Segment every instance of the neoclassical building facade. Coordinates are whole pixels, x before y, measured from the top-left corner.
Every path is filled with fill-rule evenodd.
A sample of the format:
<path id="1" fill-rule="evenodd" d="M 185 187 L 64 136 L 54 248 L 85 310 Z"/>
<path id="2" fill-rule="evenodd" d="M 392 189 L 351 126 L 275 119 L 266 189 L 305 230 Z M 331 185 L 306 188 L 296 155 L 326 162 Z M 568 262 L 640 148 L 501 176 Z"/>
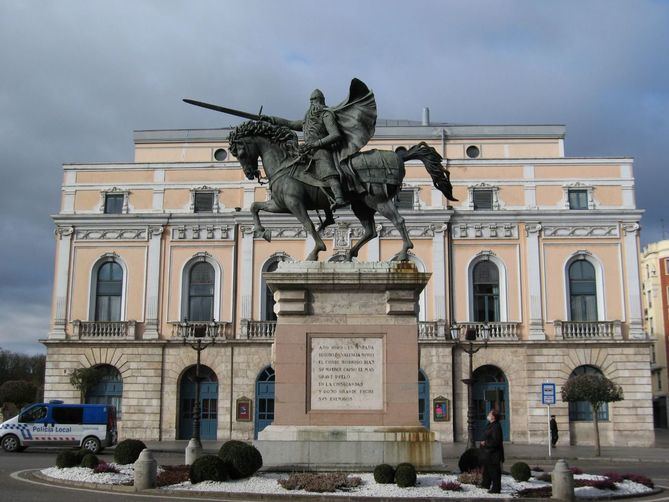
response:
<path id="1" fill-rule="evenodd" d="M 650 445 L 653 441 L 650 341 L 642 326 L 638 223 L 643 212 L 636 207 L 632 158 L 575 158 L 564 156 L 564 126 L 459 125 L 380 121 L 368 148 L 393 149 L 427 141 L 443 155 L 458 201 L 449 206 L 420 163 L 409 162 L 398 204 L 415 245 L 411 257 L 419 269 L 433 274 L 419 301 L 420 370 L 415 380 L 419 390 L 418 418 L 444 442 L 462 441 L 466 433 L 468 359 L 449 334 L 452 323 L 481 332 L 484 325 L 490 328 L 490 342 L 474 356 L 474 400 L 478 427 L 492 406 L 502 412 L 505 438 L 514 442 L 546 443 L 546 408 L 541 403 L 541 383 L 554 381 L 558 390 L 571 375 L 596 371 L 622 385 L 626 399 L 602 410 L 600 427 L 603 445 Z M 227 146 L 227 129 L 136 131 L 133 163 L 64 164 L 61 211 L 54 216 L 56 249 L 52 326 L 47 338 L 46 398 L 77 402 L 81 397 L 68 381 L 74 368 L 98 366 L 104 376 L 84 400 L 114 403 L 120 411 L 120 436 L 167 440 L 191 436 L 196 353 L 187 342 L 194 334 L 207 332 L 216 341 L 202 353 L 202 415 L 204 439 L 251 438 L 272 421 L 274 406 L 273 336 L 275 323 L 274 302 L 262 274 L 275 270 L 280 261 L 303 260 L 311 247 L 300 225 L 289 215 L 260 214 L 272 234 L 271 242 L 253 237 L 250 204 L 272 197 L 266 186 L 247 180 Z M 569 404 L 559 401 L 551 410 L 557 417 L 562 442 L 577 444 L 592 443 L 590 411 L 580 403 Z M 339 210 L 334 225 L 323 231 L 329 249 L 321 259 L 337 260 L 362 234 L 350 210 Z M 401 239 L 392 225 L 379 216 L 378 237 L 361 250 L 360 261 L 390 260 L 401 249 Z"/>

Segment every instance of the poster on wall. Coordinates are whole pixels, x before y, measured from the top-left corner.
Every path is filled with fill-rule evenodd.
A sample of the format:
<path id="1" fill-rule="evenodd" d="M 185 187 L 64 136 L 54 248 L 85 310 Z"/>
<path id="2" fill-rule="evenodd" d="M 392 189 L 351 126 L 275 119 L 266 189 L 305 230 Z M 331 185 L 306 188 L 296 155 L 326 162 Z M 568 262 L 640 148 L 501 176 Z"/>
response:
<path id="1" fill-rule="evenodd" d="M 443 396 L 439 396 L 433 400 L 433 419 L 435 422 L 448 421 L 450 409 L 449 408 L 449 400 Z"/>
<path id="2" fill-rule="evenodd" d="M 242 422 L 251 421 L 252 419 L 251 407 L 252 403 L 250 399 L 246 397 L 242 397 L 237 399 L 236 404 L 236 420 Z"/>

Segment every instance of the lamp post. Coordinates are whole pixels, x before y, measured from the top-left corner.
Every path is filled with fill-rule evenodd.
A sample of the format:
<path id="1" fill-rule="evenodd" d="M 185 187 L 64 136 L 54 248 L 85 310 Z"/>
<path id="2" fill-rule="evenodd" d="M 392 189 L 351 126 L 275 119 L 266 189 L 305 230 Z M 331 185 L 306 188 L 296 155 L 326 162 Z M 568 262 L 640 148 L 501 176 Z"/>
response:
<path id="1" fill-rule="evenodd" d="M 210 332 L 215 333 L 216 324 L 214 320 L 207 324 L 193 325 L 192 330 L 192 336 L 189 322 L 185 317 L 182 323 L 180 323 L 182 340 L 184 345 L 188 345 L 197 352 L 195 379 L 196 381 L 196 390 L 193 408 L 193 432 L 185 453 L 185 463 L 188 465 L 192 464 L 202 453 L 201 434 L 201 422 L 200 391 L 201 379 L 200 375 L 201 357 L 201 352 L 216 341 L 215 334 L 210 337 Z"/>
<path id="2" fill-rule="evenodd" d="M 450 328 L 451 337 L 455 343 L 456 347 L 458 347 L 468 354 L 469 358 L 468 378 L 462 380 L 467 386 L 468 409 L 467 412 L 467 449 L 475 448 L 474 431 L 474 416 L 475 412 L 474 408 L 473 387 L 473 355 L 483 348 L 487 347 L 490 331 L 489 325 L 485 322 L 478 331 L 475 327 L 466 328 L 465 337 L 466 345 L 460 338 L 460 328 L 457 324 L 453 323 Z M 474 346 L 474 343 L 477 339 L 477 332 L 481 334 L 478 338 L 483 340 L 483 345 Z"/>

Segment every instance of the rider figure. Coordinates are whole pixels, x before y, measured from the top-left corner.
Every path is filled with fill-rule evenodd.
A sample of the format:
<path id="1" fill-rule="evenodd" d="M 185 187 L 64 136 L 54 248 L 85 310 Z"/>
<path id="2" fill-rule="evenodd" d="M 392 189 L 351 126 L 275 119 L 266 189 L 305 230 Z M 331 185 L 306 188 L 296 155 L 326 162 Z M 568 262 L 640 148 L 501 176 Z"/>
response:
<path id="1" fill-rule="evenodd" d="M 304 143 L 301 147 L 301 152 L 309 152 L 313 163 L 313 173 L 315 177 L 325 182 L 331 190 L 334 196 L 334 201 L 331 205 L 332 210 L 346 206 L 348 202 L 344 199 L 340 178 L 331 149 L 334 144 L 342 138 L 333 112 L 325 106 L 325 99 L 323 93 L 317 88 L 310 96 L 310 106 L 305 115 L 304 119 L 294 121 L 272 116 L 262 116 L 260 120 L 265 120 L 277 125 L 285 126 L 293 130 L 304 132 Z"/>

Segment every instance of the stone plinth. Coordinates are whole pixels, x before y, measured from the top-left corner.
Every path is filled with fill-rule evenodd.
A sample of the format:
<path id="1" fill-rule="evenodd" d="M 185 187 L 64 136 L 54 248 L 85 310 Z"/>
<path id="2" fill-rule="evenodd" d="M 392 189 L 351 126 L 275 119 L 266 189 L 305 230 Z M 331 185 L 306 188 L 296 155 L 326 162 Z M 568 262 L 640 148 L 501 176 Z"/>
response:
<path id="1" fill-rule="evenodd" d="M 405 262 L 379 263 L 304 263 L 281 263 L 277 271 L 265 274 L 265 280 L 274 293 L 278 318 L 275 340 L 275 414 L 273 424 L 260 433 L 257 445 L 269 465 L 362 467 L 383 463 L 411 462 L 421 466 L 441 465 L 441 450 L 432 433 L 423 428 L 418 420 L 418 379 L 417 301 L 430 276 L 417 270 L 413 264 Z"/>

